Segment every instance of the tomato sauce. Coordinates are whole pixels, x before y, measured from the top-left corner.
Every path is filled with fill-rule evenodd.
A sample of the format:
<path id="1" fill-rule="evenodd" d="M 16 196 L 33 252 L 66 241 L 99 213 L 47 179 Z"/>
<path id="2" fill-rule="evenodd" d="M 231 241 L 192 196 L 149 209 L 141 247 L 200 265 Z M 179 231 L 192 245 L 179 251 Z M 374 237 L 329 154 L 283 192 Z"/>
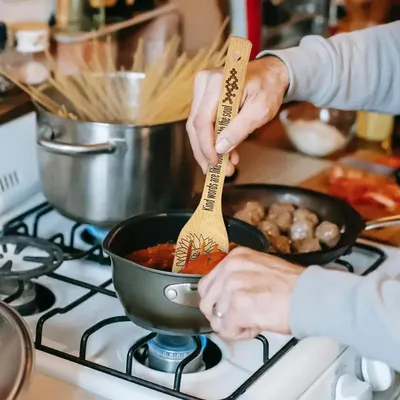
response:
<path id="1" fill-rule="evenodd" d="M 164 271 L 171 272 L 174 258 L 175 248 L 175 244 L 171 243 L 167 243 L 165 244 L 161 244 L 133 252 L 126 256 L 126 258 L 140 265 L 150 268 Z M 192 274 L 208 274 L 218 263 L 222 261 L 227 254 L 215 248 L 213 252 L 200 254 L 196 259 L 189 261 L 181 272 L 181 273 Z M 238 245 L 234 243 L 230 243 L 230 250 Z"/>
<path id="2" fill-rule="evenodd" d="M 209 254 L 204 254 L 189 262 L 181 272 L 188 274 L 200 274 L 205 275 L 212 271 L 218 264 L 220 262 L 224 259 L 227 254 L 224 252 L 218 250 L 214 252 Z"/>

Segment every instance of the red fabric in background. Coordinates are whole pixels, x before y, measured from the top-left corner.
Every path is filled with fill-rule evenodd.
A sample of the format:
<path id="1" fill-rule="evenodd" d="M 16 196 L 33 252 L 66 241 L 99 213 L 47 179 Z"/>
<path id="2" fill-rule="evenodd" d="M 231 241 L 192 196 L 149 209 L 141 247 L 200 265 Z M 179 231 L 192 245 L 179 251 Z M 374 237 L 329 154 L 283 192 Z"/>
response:
<path id="1" fill-rule="evenodd" d="M 262 0 L 246 0 L 247 12 L 247 38 L 251 41 L 252 45 L 252 49 L 250 57 L 253 60 L 261 50 L 262 23 Z"/>

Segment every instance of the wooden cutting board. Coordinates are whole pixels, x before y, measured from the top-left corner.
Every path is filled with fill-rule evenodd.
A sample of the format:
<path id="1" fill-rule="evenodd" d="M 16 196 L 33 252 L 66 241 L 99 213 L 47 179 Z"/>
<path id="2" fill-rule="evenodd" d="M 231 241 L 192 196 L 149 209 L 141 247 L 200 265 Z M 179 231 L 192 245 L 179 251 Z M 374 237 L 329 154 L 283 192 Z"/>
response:
<path id="1" fill-rule="evenodd" d="M 372 230 L 363 232 L 362 237 L 386 244 L 394 246 L 400 247 L 400 226 L 398 227 L 393 227 L 376 230 Z M 328 179 L 329 169 L 328 169 L 308 179 L 300 184 L 300 186 L 306 188 L 326 193 L 330 192 L 329 191 Z M 381 208 L 371 205 L 358 205 L 354 208 L 367 220 L 371 220 L 388 216 L 394 215 Z"/>
<path id="2" fill-rule="evenodd" d="M 377 161 L 383 158 L 381 157 L 385 158 L 385 155 L 378 153 L 379 152 L 369 150 L 361 149 L 351 154 L 351 157 L 353 157 L 367 161 L 374 162 L 379 162 Z"/>

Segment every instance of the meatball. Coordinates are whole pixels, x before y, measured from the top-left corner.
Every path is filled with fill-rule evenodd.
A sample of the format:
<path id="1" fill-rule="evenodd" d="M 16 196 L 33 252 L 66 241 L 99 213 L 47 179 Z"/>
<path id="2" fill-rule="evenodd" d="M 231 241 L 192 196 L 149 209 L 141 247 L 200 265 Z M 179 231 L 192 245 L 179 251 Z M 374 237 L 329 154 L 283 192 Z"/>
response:
<path id="1" fill-rule="evenodd" d="M 271 236 L 279 236 L 280 234 L 280 232 L 278 226 L 270 221 L 266 220 L 262 220 L 257 226 L 260 231 L 262 231 L 267 238 Z"/>
<path id="2" fill-rule="evenodd" d="M 299 220 L 293 223 L 290 227 L 289 232 L 289 236 L 291 240 L 298 240 L 307 238 L 315 236 L 314 235 L 314 229 L 313 224 L 309 220 L 303 219 L 304 220 Z"/>
<path id="3" fill-rule="evenodd" d="M 284 212 L 287 212 L 292 213 L 295 211 L 295 207 L 292 204 L 288 203 L 273 203 L 270 207 L 268 212 L 269 216 L 273 217 Z"/>
<path id="4" fill-rule="evenodd" d="M 288 211 L 281 211 L 280 213 L 274 214 L 268 214 L 268 221 L 269 221 L 278 226 L 279 230 L 284 233 L 288 231 L 291 225 L 292 225 L 293 219 L 292 213 Z"/>
<path id="5" fill-rule="evenodd" d="M 288 238 L 284 236 L 272 236 L 268 238 L 270 242 L 270 249 L 274 250 L 275 252 L 282 253 L 290 253 L 291 251 L 290 242 Z"/>
<path id="6" fill-rule="evenodd" d="M 318 225 L 315 231 L 315 235 L 318 240 L 322 243 L 331 248 L 337 245 L 340 239 L 340 231 L 338 226 L 332 223 L 327 221 L 323 221 L 322 223 Z"/>
<path id="7" fill-rule="evenodd" d="M 296 210 L 295 209 L 293 216 L 294 223 L 295 222 L 305 220 L 310 221 L 313 227 L 317 225 L 319 221 L 317 215 L 309 210 L 304 208 L 300 208 Z"/>
<path id="8" fill-rule="evenodd" d="M 293 249 L 296 253 L 305 253 L 322 250 L 319 242 L 317 238 L 309 237 L 307 238 L 293 241 L 292 245 Z"/>
<path id="9" fill-rule="evenodd" d="M 256 201 L 248 201 L 243 208 L 237 211 L 234 215 L 234 217 L 239 219 L 252 225 L 257 225 L 260 221 L 264 219 L 265 215 L 265 210 L 262 204 Z"/>

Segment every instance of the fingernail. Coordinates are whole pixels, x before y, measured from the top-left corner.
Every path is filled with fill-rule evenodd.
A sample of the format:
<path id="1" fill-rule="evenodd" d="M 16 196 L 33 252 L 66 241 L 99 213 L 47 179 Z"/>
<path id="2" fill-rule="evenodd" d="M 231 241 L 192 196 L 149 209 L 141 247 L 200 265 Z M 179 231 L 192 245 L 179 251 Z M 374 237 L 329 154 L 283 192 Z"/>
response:
<path id="1" fill-rule="evenodd" d="M 223 154 L 229 151 L 231 148 L 232 147 L 228 140 L 224 138 L 220 139 L 218 139 L 216 143 L 216 149 L 217 153 L 222 154 Z"/>

